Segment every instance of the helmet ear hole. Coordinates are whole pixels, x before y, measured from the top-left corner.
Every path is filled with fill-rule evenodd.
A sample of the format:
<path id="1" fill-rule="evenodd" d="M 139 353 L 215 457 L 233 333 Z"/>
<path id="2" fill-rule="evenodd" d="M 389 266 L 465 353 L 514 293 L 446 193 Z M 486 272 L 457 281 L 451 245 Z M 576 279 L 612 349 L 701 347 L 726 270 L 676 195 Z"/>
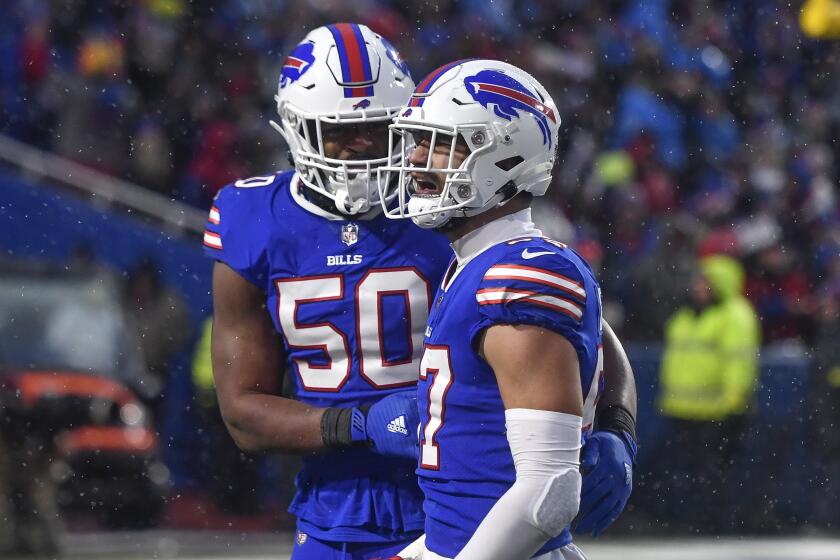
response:
<path id="1" fill-rule="evenodd" d="M 508 181 L 499 189 L 495 192 L 502 194 L 502 198 L 499 204 L 506 202 L 511 199 L 518 194 L 518 190 L 516 184 L 512 181 Z"/>
<path id="2" fill-rule="evenodd" d="M 524 158 L 518 155 L 495 162 L 495 166 L 499 168 L 504 171 L 509 171 L 524 161 Z"/>

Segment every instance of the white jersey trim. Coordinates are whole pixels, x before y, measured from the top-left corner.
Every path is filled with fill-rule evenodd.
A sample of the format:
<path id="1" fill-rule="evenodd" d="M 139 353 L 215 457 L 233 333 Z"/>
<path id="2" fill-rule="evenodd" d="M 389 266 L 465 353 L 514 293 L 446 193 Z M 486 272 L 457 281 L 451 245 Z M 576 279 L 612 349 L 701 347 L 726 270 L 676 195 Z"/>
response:
<path id="1" fill-rule="evenodd" d="M 555 272 L 538 268 L 518 265 L 500 264 L 492 267 L 485 273 L 484 278 L 488 280 L 496 279 L 501 280 L 508 279 L 513 280 L 528 281 L 553 287 L 579 297 L 585 301 L 586 299 L 586 289 L 579 283 L 570 278 Z"/>
<path id="2" fill-rule="evenodd" d="M 499 218 L 482 226 L 451 243 L 451 247 L 455 253 L 458 265 L 455 272 L 443 288 L 444 292 L 451 286 L 455 279 L 467 264 L 484 252 L 501 243 L 522 237 L 542 238 L 543 234 L 534 224 L 531 217 L 531 209 L 527 208 Z"/>
<path id="3" fill-rule="evenodd" d="M 489 289 L 481 290 L 476 293 L 476 299 L 479 305 L 485 305 L 502 304 L 520 300 L 556 310 L 564 313 L 579 321 L 583 318 L 583 311 L 582 307 L 575 303 L 564 298 L 527 291 L 499 288 L 501 289 Z"/>

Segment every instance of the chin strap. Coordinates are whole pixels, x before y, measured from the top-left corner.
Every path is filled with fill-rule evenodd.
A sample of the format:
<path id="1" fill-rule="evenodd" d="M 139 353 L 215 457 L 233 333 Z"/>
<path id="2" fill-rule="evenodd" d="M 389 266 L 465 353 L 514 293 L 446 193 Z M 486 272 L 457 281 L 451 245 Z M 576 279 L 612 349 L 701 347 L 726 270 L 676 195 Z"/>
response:
<path id="1" fill-rule="evenodd" d="M 471 217 L 485 212 L 496 207 L 502 206 L 514 198 L 520 192 L 513 181 L 510 181 L 504 185 L 482 206 L 478 208 L 463 208 L 456 211 L 456 216 L 461 217 Z"/>
<path id="2" fill-rule="evenodd" d="M 350 203 L 349 193 L 341 191 L 336 193 L 335 198 L 335 205 L 338 210 L 344 214 L 349 215 L 354 215 L 366 212 L 370 209 L 370 204 L 365 199 L 359 199 L 354 203 Z"/>
<path id="3" fill-rule="evenodd" d="M 429 227 L 450 229 L 454 227 L 458 220 L 475 216 L 483 213 L 493 208 L 502 206 L 514 198 L 520 191 L 513 181 L 509 181 L 499 189 L 496 192 L 485 204 L 480 207 L 474 208 L 466 207 L 453 210 L 445 208 L 441 209 L 440 213 L 451 213 L 448 219 L 439 225 L 423 225 L 423 216 L 419 216 L 414 220 L 417 225 L 421 227 Z"/>

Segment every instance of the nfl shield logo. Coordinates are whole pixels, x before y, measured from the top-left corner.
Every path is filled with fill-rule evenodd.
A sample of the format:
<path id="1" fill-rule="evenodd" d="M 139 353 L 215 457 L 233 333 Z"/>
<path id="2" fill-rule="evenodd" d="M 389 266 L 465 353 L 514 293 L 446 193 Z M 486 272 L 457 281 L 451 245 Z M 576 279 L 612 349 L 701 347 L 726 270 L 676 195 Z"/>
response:
<path id="1" fill-rule="evenodd" d="M 341 242 L 348 246 L 355 244 L 358 240 L 358 225 L 354 223 L 349 223 L 342 226 L 341 233 Z"/>

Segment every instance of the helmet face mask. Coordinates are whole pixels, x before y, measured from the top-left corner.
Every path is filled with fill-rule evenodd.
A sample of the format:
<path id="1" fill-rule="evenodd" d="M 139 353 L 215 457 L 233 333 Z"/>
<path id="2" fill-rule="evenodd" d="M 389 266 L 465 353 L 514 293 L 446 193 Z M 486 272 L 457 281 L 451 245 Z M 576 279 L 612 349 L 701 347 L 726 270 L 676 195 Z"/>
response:
<path id="1" fill-rule="evenodd" d="M 331 116 L 298 114 L 292 107 L 284 106 L 280 110 L 283 134 L 293 153 L 295 166 L 304 185 L 335 202 L 337 209 L 346 214 L 364 213 L 379 201 L 377 185 L 374 180 L 377 167 L 391 163 L 397 159 L 396 155 L 384 152 L 387 135 L 387 124 L 390 120 L 390 116 L 359 118 L 336 118 Z M 341 140 L 330 138 L 335 136 L 352 138 L 360 134 L 359 129 L 363 126 L 381 128 L 382 140 L 382 152 L 362 159 L 343 159 L 329 155 L 328 144 L 342 144 Z M 336 129 L 345 128 L 349 132 L 343 133 Z M 391 199 L 395 193 L 391 193 L 386 198 Z"/>
<path id="2" fill-rule="evenodd" d="M 385 208 L 388 217 L 411 217 L 419 227 L 434 228 L 443 226 L 459 211 L 476 201 L 477 193 L 473 186 L 472 173 L 476 159 L 484 152 L 492 149 L 492 140 L 471 149 L 465 138 L 488 138 L 485 125 L 445 126 L 401 123 L 390 126 L 389 151 L 400 156 L 400 161 L 393 165 L 381 166 L 378 171 L 378 183 L 382 200 L 396 185 L 397 201 L 395 208 Z M 434 193 L 422 192 L 418 185 L 419 177 L 431 179 L 437 189 Z M 422 163 L 417 156 L 418 149 L 424 150 L 426 155 Z"/>
<path id="3" fill-rule="evenodd" d="M 545 193 L 551 177 L 559 126 L 556 109 L 546 90 L 527 73 L 506 63 L 488 60 L 472 60 L 452 63 L 435 71 L 420 83 L 410 102 L 397 116 L 390 128 L 389 151 L 400 156 L 398 165 L 383 165 L 378 171 L 381 198 L 395 182 L 398 194 L 394 205 L 382 204 L 388 218 L 410 218 L 420 227 L 441 227 L 454 217 L 471 217 L 505 203 L 521 190 L 539 196 Z M 416 177 L 429 173 L 440 178 L 440 189 L 432 197 L 426 188 L 418 191 Z M 416 136 L 425 136 L 429 154 L 424 159 L 410 139 Z M 467 154 L 462 161 L 453 157 L 460 142 Z"/>
<path id="4" fill-rule="evenodd" d="M 335 24 L 314 30 L 294 49 L 286 60 L 275 97 L 280 123 L 271 122 L 272 126 L 283 135 L 289 147 L 302 184 L 334 202 L 336 209 L 343 214 L 352 215 L 367 212 L 376 202 L 392 200 L 396 193 L 388 192 L 381 200 L 376 181 L 376 170 L 380 165 L 393 164 L 400 155 L 384 151 L 387 124 L 407 100 L 414 85 L 405 65 L 391 45 L 364 26 L 353 24 Z M 352 141 L 363 134 L 366 127 L 369 134 L 379 129 L 382 135 L 381 142 L 373 141 L 369 147 L 354 151 L 329 149 L 330 142 Z M 348 127 L 348 132 L 342 134 L 341 127 Z"/>

